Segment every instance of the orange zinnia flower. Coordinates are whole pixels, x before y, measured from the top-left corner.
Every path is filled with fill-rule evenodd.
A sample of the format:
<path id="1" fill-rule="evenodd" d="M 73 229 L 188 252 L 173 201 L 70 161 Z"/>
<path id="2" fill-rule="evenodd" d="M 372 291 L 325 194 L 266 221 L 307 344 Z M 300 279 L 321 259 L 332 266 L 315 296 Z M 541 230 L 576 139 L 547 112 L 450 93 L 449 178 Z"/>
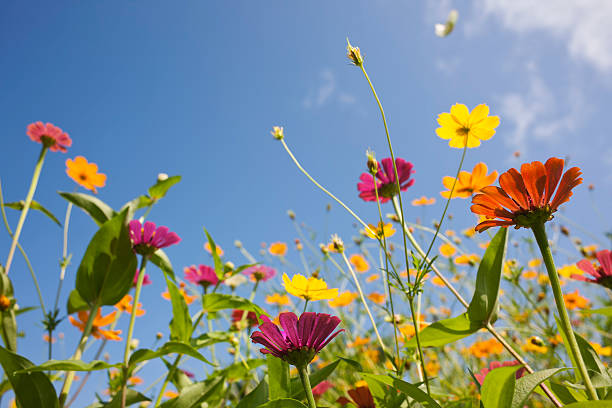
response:
<path id="1" fill-rule="evenodd" d="M 269 252 L 270 254 L 281 257 L 286 255 L 288 248 L 287 244 L 283 242 L 275 242 L 271 244 L 270 243 Z"/>
<path id="2" fill-rule="evenodd" d="M 479 191 L 483 188 L 492 184 L 496 179 L 498 174 L 496 170 L 487 176 L 488 169 L 485 163 L 480 162 L 474 166 L 472 173 L 465 171 L 460 171 L 453 193 L 453 198 L 468 198 Z M 442 197 L 449 199 L 450 191 L 455 181 L 455 177 L 445 176 L 442 181 L 443 185 L 449 190 L 441 192 Z"/>
<path id="3" fill-rule="evenodd" d="M 104 330 L 100 327 L 106 326 L 114 322 L 116 317 L 116 311 L 102 317 L 100 309 L 98 307 L 97 314 L 92 324 L 91 334 L 97 339 L 103 337 L 109 340 L 121 340 L 118 334 L 121 334 L 121 330 Z M 89 312 L 85 311 L 80 311 L 78 314 L 78 320 L 71 316 L 68 317 L 71 323 L 82 331 L 85 329 L 89 316 Z"/>
<path id="4" fill-rule="evenodd" d="M 67 175 L 71 178 L 78 184 L 87 189 L 95 193 L 97 193 L 96 187 L 104 187 L 105 185 L 107 176 L 102 173 L 98 173 L 98 166 L 94 163 L 90 163 L 82 156 L 77 156 L 74 160 L 68 159 L 65 161 Z"/>
<path id="5" fill-rule="evenodd" d="M 520 172 L 513 168 L 502 174 L 499 179 L 500 187 L 490 186 L 483 188 L 480 194 L 473 197 L 471 211 L 476 214 L 484 215 L 488 218 L 476 226 L 476 231 L 481 232 L 491 227 L 514 225 L 517 229 L 521 227 L 528 228 L 537 223 L 543 223 L 552 219 L 559 206 L 568 201 L 572 194 L 571 190 L 582 182 L 581 172 L 578 167 L 571 168 L 562 175 L 564 163 L 563 159 L 551 158 L 544 164 L 537 161 L 523 164 Z M 553 199 L 553 193 L 556 188 L 557 191 Z"/>

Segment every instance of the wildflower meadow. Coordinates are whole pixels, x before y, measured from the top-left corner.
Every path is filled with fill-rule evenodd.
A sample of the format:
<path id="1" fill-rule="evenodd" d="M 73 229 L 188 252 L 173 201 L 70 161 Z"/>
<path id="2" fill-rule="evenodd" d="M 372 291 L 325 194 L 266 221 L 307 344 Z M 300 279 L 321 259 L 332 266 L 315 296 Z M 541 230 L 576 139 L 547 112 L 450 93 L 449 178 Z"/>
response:
<path id="1" fill-rule="evenodd" d="M 112 90 L 113 100 L 130 121 L 130 110 L 144 112 L 150 123 L 138 123 L 139 134 L 117 134 L 82 103 L 85 127 L 70 124 L 77 111 L 60 114 L 61 108 L 4 107 L 5 113 L 23 110 L 40 116 L 8 126 L 18 132 L 5 132 L 4 159 L 0 176 L 0 204 L 3 226 L 0 255 L 0 324 L 1 406 L 24 408 L 102 408 L 149 407 L 172 408 L 331 408 L 435 408 L 612 407 L 612 231 L 609 224 L 609 174 L 592 170 L 594 163 L 609 163 L 609 149 L 591 147 L 583 164 L 579 148 L 557 142 L 554 148 L 504 149 L 505 160 L 486 149 L 525 141 L 503 129 L 515 118 L 498 97 L 484 88 L 466 98 L 452 87 L 433 115 L 423 114 L 419 107 L 438 97 L 433 89 L 421 89 L 422 100 L 401 91 L 405 78 L 385 78 L 396 52 L 380 52 L 374 42 L 357 40 L 350 31 L 335 37 L 330 59 L 339 62 L 342 80 L 326 75 L 325 87 L 304 99 L 302 108 L 324 110 L 332 93 L 343 110 L 357 110 L 350 125 L 323 124 L 324 137 L 311 144 L 309 123 L 294 127 L 283 106 L 294 97 L 290 92 L 242 108 L 239 94 L 263 94 L 293 71 L 282 69 L 261 88 L 255 73 L 250 87 L 222 81 L 221 72 L 232 71 L 247 75 L 262 68 L 248 58 L 255 44 L 237 44 L 228 60 L 205 60 L 220 66 L 219 77 L 206 77 L 206 86 L 218 96 L 189 125 L 172 121 L 199 99 L 177 93 L 163 111 L 128 103 L 131 91 Z M 459 48 L 460 11 L 447 7 L 436 25 L 426 23 L 431 41 Z M 247 111 L 269 103 L 271 111 L 244 139 L 231 138 L 228 133 Z M 182 91 L 196 87 L 201 74 L 189 71 L 196 63 L 177 44 L 162 61 L 184 67 L 194 79 Z M 181 14 L 181 23 L 174 25 L 175 9 L 168 9 L 161 30 L 185 30 L 176 38 L 188 41 L 193 16 Z M 216 116 L 224 116 L 222 129 L 206 135 L 199 151 L 194 141 Z M 533 123 L 546 112 L 526 106 L 519 112 Z M 333 149 L 330 139 L 340 144 L 331 156 L 307 156 L 306 151 Z M 415 132 L 394 132 L 394 122 L 407 118 Z M 156 101 L 156 84 L 146 83 L 139 90 Z M 464 38 L 486 39 L 475 22 Z M 264 68 L 293 63 L 280 58 L 264 61 Z M 262 210 L 270 205 L 285 208 L 269 219 Z M 335 81 L 359 93 L 359 106 Z M 191 170 L 183 174 L 171 171 L 188 161 Z M 96 145 L 86 144 L 88 130 L 97 135 Z M 266 151 L 245 146 L 253 137 Z M 146 41 L 134 34 L 116 42 Z M 153 12 L 123 9 L 153 19 Z M 341 121 L 333 115 L 318 117 L 321 122 Z M 3 123 L 16 121 L 23 116 L 7 114 Z M 41 65 L 68 62 L 39 59 Z M 420 88 L 414 71 L 410 87 Z M 472 77 L 469 87 L 479 88 L 478 78 Z M 366 136 L 352 137 L 362 126 Z M 92 31 L 102 29 L 92 17 Z M 479 68 L 468 59 L 468 70 Z M 174 81 L 178 71 L 164 78 Z"/>

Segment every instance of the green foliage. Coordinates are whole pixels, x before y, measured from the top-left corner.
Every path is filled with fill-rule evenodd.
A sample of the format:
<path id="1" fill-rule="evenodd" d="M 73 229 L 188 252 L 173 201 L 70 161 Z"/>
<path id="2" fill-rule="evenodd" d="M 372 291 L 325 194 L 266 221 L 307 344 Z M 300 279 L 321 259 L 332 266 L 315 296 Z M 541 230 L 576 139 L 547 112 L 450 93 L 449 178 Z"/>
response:
<path id="1" fill-rule="evenodd" d="M 214 312 L 227 309 L 236 309 L 255 312 L 259 316 L 267 314 L 262 308 L 245 298 L 239 296 L 233 295 L 214 293 L 203 295 L 202 300 L 202 309 L 206 312 Z"/>
<path id="2" fill-rule="evenodd" d="M 482 328 L 478 322 L 474 322 L 470 320 L 467 312 L 456 317 L 440 320 L 424 328 L 420 333 L 420 341 L 422 347 L 439 347 L 454 342 L 470 335 L 476 332 Z M 416 347 L 416 338 L 413 336 L 407 344 L 408 347 Z"/>
<path id="3" fill-rule="evenodd" d="M 59 226 L 61 227 L 60 221 L 47 209 L 43 205 L 33 199 L 30 205 L 30 209 L 35 210 L 41 211 L 45 215 L 53 221 Z M 26 203 L 22 200 L 17 202 L 4 203 L 4 207 L 6 207 L 21 211 L 22 211 Z"/>
<path id="4" fill-rule="evenodd" d="M 174 185 L 181 181 L 181 175 L 176 176 L 171 176 L 164 180 L 159 180 L 152 186 L 148 189 L 148 193 L 151 198 L 156 201 L 166 196 L 168 190 Z"/>
<path id="5" fill-rule="evenodd" d="M 212 363 L 207 360 L 204 356 L 188 344 L 174 341 L 166 342 L 162 347 L 154 351 L 147 349 L 141 349 L 137 350 L 131 355 L 128 363 L 130 367 L 134 367 L 138 363 L 160 357 L 172 353 L 184 354 L 197 359 L 208 364 L 213 365 Z"/>
<path id="6" fill-rule="evenodd" d="M 121 364 L 109 364 L 104 361 L 96 360 L 88 363 L 78 360 L 49 360 L 37 366 L 32 366 L 18 371 L 19 374 L 24 373 L 50 371 L 94 371 L 103 370 L 111 368 L 116 368 L 121 366 Z"/>
<path id="7" fill-rule="evenodd" d="M 67 310 L 68 314 L 72 314 L 84 310 L 89 310 L 90 306 L 88 304 L 81 296 L 78 291 L 79 290 L 74 289 L 70 293 L 67 304 Z"/>
<path id="8" fill-rule="evenodd" d="M 481 388 L 481 400 L 485 408 L 512 407 L 516 378 L 515 377 L 516 373 L 522 366 L 508 366 L 494 369 L 487 374 Z"/>
<path id="9" fill-rule="evenodd" d="M 59 192 L 59 195 L 83 210 L 100 226 L 101 226 L 116 215 L 115 211 L 105 203 L 96 197 L 88 194 L 80 193 Z"/>
<path id="10" fill-rule="evenodd" d="M 289 364 L 285 361 L 271 355 L 267 355 L 266 360 L 267 364 L 268 384 L 269 397 L 271 400 L 290 397 L 291 390 L 290 383 Z"/>
<path id="11" fill-rule="evenodd" d="M 136 391 L 131 389 L 127 389 L 126 396 L 126 406 L 133 405 L 137 403 L 146 401 L 150 401 L 150 399 L 144 395 Z M 88 406 L 87 408 L 121 408 L 121 393 L 117 393 L 111 401 L 107 403 L 97 402 L 93 404 Z"/>
<path id="12" fill-rule="evenodd" d="M 213 255 L 215 273 L 220 281 L 224 279 L 224 268 L 219 255 L 218 255 L 215 243 L 208 231 L 204 227 L 204 231 L 211 249 L 212 257 Z"/>
<path id="13" fill-rule="evenodd" d="M 290 398 L 281 398 L 279 399 L 275 399 L 268 402 L 260 406 L 260 408 L 309 408 L 301 402 Z"/>
<path id="14" fill-rule="evenodd" d="M 0 347 L 0 362 L 13 388 L 19 406 L 30 408 L 55 408 L 59 407 L 59 402 L 54 387 L 46 375 L 42 372 L 38 372 L 23 374 L 18 372 L 33 366 L 31 362 L 25 358 L 5 349 L 6 348 Z"/>
<path id="15" fill-rule="evenodd" d="M 181 390 L 179 396 L 160 405 L 159 408 L 192 408 L 199 407 L 199 404 L 205 401 L 210 402 L 209 400 L 214 396 L 216 396 L 223 392 L 224 378 L 220 376 L 211 376 L 207 381 L 195 383 Z"/>
<path id="16" fill-rule="evenodd" d="M 236 408 L 254 408 L 260 406 L 268 401 L 268 385 L 267 381 L 261 381 L 254 389 L 243 398 L 239 402 L 236 406 Z"/>
<path id="17" fill-rule="evenodd" d="M 4 266 L 0 265 L 0 293 L 8 298 L 11 302 L 11 307 L 0 312 L 0 314 L 2 321 L 2 325 L 0 333 L 6 348 L 11 351 L 16 352 L 17 348 L 17 325 L 14 304 L 14 292 L 12 282 L 4 270 Z"/>
<path id="18" fill-rule="evenodd" d="M 342 360 L 339 359 L 308 375 L 311 387 L 314 387 L 325 380 L 335 371 L 339 364 Z M 290 396 L 296 399 L 305 397 L 305 393 L 299 377 L 291 379 L 291 394 Z"/>
<path id="19" fill-rule="evenodd" d="M 416 386 L 402 380 L 385 375 L 377 375 L 365 373 L 361 373 L 361 375 L 366 381 L 371 388 L 376 388 L 376 383 L 391 387 L 392 397 L 395 397 L 398 390 L 406 396 L 420 403 L 427 408 L 441 408 L 439 404 L 426 393 Z"/>
<path id="20" fill-rule="evenodd" d="M 173 281 L 177 281 L 176 280 L 172 265 L 167 255 L 162 249 L 159 249 L 149 256 L 149 261 L 155 265 L 166 275 Z"/>
<path id="21" fill-rule="evenodd" d="M 175 283 L 168 279 L 167 275 L 164 274 L 168 290 L 171 298 L 173 317 L 170 323 L 170 339 L 185 342 L 189 342 L 193 331 L 192 323 L 188 308 L 184 298 L 177 287 Z"/>
<path id="22" fill-rule="evenodd" d="M 565 408 L 612 408 L 612 401 L 581 401 L 583 402 L 578 402 L 570 404 L 565 406 Z"/>
<path id="23" fill-rule="evenodd" d="M 511 408 L 521 408 L 525 405 L 530 394 L 542 383 L 558 373 L 568 369 L 566 368 L 554 368 L 540 371 L 525 375 L 517 380 L 516 380 Z"/>
<path id="24" fill-rule="evenodd" d="M 192 347 L 198 349 L 222 342 L 228 342 L 232 338 L 232 334 L 228 332 L 223 332 L 218 331 L 214 332 L 208 332 L 201 335 L 195 338 L 191 339 L 191 343 Z"/>

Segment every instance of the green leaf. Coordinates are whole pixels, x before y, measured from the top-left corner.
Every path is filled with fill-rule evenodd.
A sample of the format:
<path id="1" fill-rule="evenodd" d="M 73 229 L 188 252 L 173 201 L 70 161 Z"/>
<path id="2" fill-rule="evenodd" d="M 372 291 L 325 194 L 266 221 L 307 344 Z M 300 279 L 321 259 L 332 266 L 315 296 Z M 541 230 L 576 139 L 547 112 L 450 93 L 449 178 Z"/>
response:
<path id="1" fill-rule="evenodd" d="M 580 310 L 580 313 L 587 315 L 595 314 L 604 315 L 602 316 L 612 317 L 612 306 L 603 308 L 595 309 L 584 309 Z"/>
<path id="2" fill-rule="evenodd" d="M 173 317 L 170 323 L 170 339 L 189 343 L 193 329 L 191 318 L 188 307 L 183 296 L 174 282 L 173 282 L 164 274 L 169 293 L 171 298 Z"/>
<path id="3" fill-rule="evenodd" d="M 153 200 L 158 200 L 164 197 L 169 189 L 174 185 L 181 181 L 181 177 L 181 175 L 173 176 L 169 177 L 165 180 L 159 181 L 148 189 L 148 193 Z"/>
<path id="4" fill-rule="evenodd" d="M 39 308 L 38 306 L 31 306 L 27 307 L 20 307 L 20 308 L 15 310 L 15 315 L 18 316 L 27 312 L 35 310 Z"/>
<path id="5" fill-rule="evenodd" d="M 214 293 L 203 295 L 202 300 L 202 308 L 204 312 L 214 312 L 227 309 L 236 309 L 255 312 L 259 316 L 267 314 L 262 308 L 245 298 L 239 296 L 233 295 Z"/>
<path id="6" fill-rule="evenodd" d="M 102 226 L 96 233 L 90 242 L 77 272 L 76 287 L 83 300 L 90 304 L 107 305 L 114 305 L 128 292 L 132 285 L 137 262 L 136 256 L 133 250 L 126 225 L 126 212 L 124 211 L 106 222 Z"/>
<path id="7" fill-rule="evenodd" d="M 236 406 L 236 408 L 254 408 L 260 406 L 268 401 L 268 387 L 266 381 L 261 381 L 257 386 L 257 387 L 244 397 L 240 401 Z"/>
<path id="8" fill-rule="evenodd" d="M 208 231 L 204 227 L 204 231 L 211 249 L 212 256 L 213 256 L 215 272 L 220 281 L 224 279 L 224 268 L 222 263 L 220 257 L 217 252 L 215 243 Z"/>
<path id="9" fill-rule="evenodd" d="M 261 365 L 265 364 L 265 360 L 261 359 L 250 359 L 245 362 L 240 362 L 232 364 L 225 368 L 221 370 L 217 370 L 212 373 L 210 377 L 215 377 L 219 376 L 224 377 L 227 381 L 240 380 L 245 378 L 250 375 L 251 370 L 253 370 Z"/>
<path id="10" fill-rule="evenodd" d="M 328 378 L 335 370 L 339 364 L 343 360 L 337 360 L 332 363 L 327 365 L 311 374 L 309 374 L 309 380 L 312 388 L 320 383 Z M 291 380 L 291 394 L 290 396 L 296 399 L 304 398 L 305 394 L 300 378 L 297 377 Z"/>
<path id="11" fill-rule="evenodd" d="M 138 363 L 160 357 L 172 353 L 177 353 L 187 355 L 211 365 L 215 365 L 210 362 L 200 353 L 188 344 L 174 341 L 170 341 L 155 351 L 147 349 L 140 349 L 134 352 L 130 357 L 128 365 L 132 367 Z"/>
<path id="12" fill-rule="evenodd" d="M 59 226 L 61 227 L 61 223 L 52 213 L 41 204 L 33 199 L 30 205 L 30 209 L 40 211 L 53 221 Z M 4 203 L 4 206 L 10 208 L 22 211 L 24 207 L 25 203 L 22 199 L 21 201 L 8 203 Z"/>
<path id="13" fill-rule="evenodd" d="M 162 249 L 159 249 L 153 253 L 148 259 L 159 268 L 163 272 L 169 276 L 172 281 L 176 281 L 176 280 L 172 265 L 168 257 Z"/>
<path id="14" fill-rule="evenodd" d="M 272 400 L 289 397 L 291 392 L 290 382 L 289 365 L 287 362 L 271 355 L 267 355 L 266 358 L 267 365 L 269 398 Z"/>
<path id="15" fill-rule="evenodd" d="M 560 372 L 569 369 L 564 367 L 565 368 L 557 368 L 544 370 L 525 375 L 517 380 L 515 385 L 514 394 L 512 400 L 512 408 L 521 408 L 525 405 L 530 394 L 543 382 Z"/>
<path id="16" fill-rule="evenodd" d="M 132 389 L 128 388 L 126 394 L 126 406 L 129 406 L 138 403 L 138 402 L 151 401 L 149 398 L 138 392 Z M 98 402 L 88 406 L 87 408 L 121 408 L 121 393 L 117 393 L 111 401 L 107 403 Z"/>
<path id="17" fill-rule="evenodd" d="M 96 360 L 88 363 L 78 360 L 49 360 L 37 366 L 28 367 L 17 372 L 19 374 L 31 372 L 56 371 L 92 371 L 105 370 L 111 368 L 116 368 L 121 366 L 121 363 L 113 364 L 109 364 L 104 361 Z"/>
<path id="18" fill-rule="evenodd" d="M 573 390 L 563 385 L 553 382 L 547 382 L 547 384 L 553 392 L 563 404 L 569 404 L 581 400 L 576 398 L 576 390 Z M 543 392 L 536 388 L 536 392 L 541 395 L 544 396 Z M 587 400 L 583 397 L 582 399 Z"/>
<path id="19" fill-rule="evenodd" d="M 101 226 L 116 215 L 115 211 L 105 203 L 96 197 L 88 194 L 80 193 L 59 192 L 59 195 L 66 199 L 68 201 L 81 208 L 100 226 Z"/>
<path id="20" fill-rule="evenodd" d="M 27 369 L 33 365 L 29 360 L 9 351 L 4 348 L 0 347 L 0 362 L 14 390 L 18 406 L 30 408 L 55 408 L 59 407 L 59 402 L 54 388 L 47 376 L 43 373 L 39 372 L 28 374 L 17 374 L 16 371 Z"/>
<path id="21" fill-rule="evenodd" d="M 422 404 L 424 407 L 435 408 L 441 408 L 439 404 L 434 400 L 425 392 L 416 386 L 402 380 L 385 375 L 377 375 L 365 373 L 361 373 L 361 376 L 364 377 L 368 384 L 373 381 L 389 386 L 401 392 L 407 396 Z"/>
<path id="22" fill-rule="evenodd" d="M 199 407 L 202 402 L 206 401 L 223 389 L 224 383 L 224 377 L 210 377 L 206 381 L 195 383 L 181 390 L 179 396 L 175 398 L 165 402 L 158 407 L 160 408 L 192 408 Z"/>
<path id="23" fill-rule="evenodd" d="M 228 342 L 232 337 L 232 333 L 216 331 L 212 332 L 205 333 L 195 338 L 190 340 L 192 347 L 198 349 L 222 342 Z"/>
<path id="24" fill-rule="evenodd" d="M 7 349 L 16 353 L 17 347 L 17 324 L 14 306 L 10 308 L 0 312 L 1 324 L 2 324 L 0 334 Z M 4 295 L 10 299 L 13 299 L 14 293 L 12 282 L 9 277 L 4 271 L 4 267 L 0 264 L 0 294 Z"/>
<path id="25" fill-rule="evenodd" d="M 464 313 L 456 317 L 440 320 L 426 327 L 420 331 L 420 342 L 422 347 L 439 347 L 454 342 L 470 335 L 482 328 L 481 324 L 479 324 L 470 320 L 467 313 Z M 408 347 L 416 348 L 416 337 L 412 337 L 407 344 Z"/>
<path id="26" fill-rule="evenodd" d="M 88 310 L 90 307 L 85 300 L 83 300 L 78 291 L 75 289 L 70 292 L 67 304 L 67 313 L 72 314 L 84 310 Z"/>
<path id="27" fill-rule="evenodd" d="M 584 401 L 582 402 L 578 402 L 570 404 L 565 406 L 565 408 L 612 408 L 612 401 Z"/>
<path id="28" fill-rule="evenodd" d="M 174 385 L 178 392 L 180 392 L 184 388 L 194 383 L 185 373 L 184 371 L 179 369 L 174 369 L 176 370 L 172 370 L 173 373 L 171 377 L 169 378 L 171 383 Z M 160 358 L 166 366 L 169 372 L 173 366 L 163 358 Z"/>
<path id="29" fill-rule="evenodd" d="M 485 408 L 491 408 L 510 407 L 512 403 L 516 380 L 515 373 L 522 367 L 517 365 L 518 366 L 509 366 L 497 368 L 489 372 L 486 376 L 481 389 L 481 400 Z"/>
<path id="30" fill-rule="evenodd" d="M 151 198 L 147 196 L 143 195 L 140 196 L 126 203 L 121 207 L 120 212 L 129 207 L 131 208 L 131 212 L 132 214 L 136 211 L 142 208 L 144 208 L 152 204 L 153 204 L 153 202 Z"/>
<path id="31" fill-rule="evenodd" d="M 503 268 L 506 250 L 508 233 L 508 228 L 499 228 L 499 230 L 490 242 L 480 263 L 477 274 L 474 294 L 467 311 L 470 320 L 477 322 L 481 322 L 483 326 L 495 320 L 498 304 L 498 296 L 501 276 Z"/>
<path id="32" fill-rule="evenodd" d="M 345 362 L 351 366 L 357 371 L 362 372 L 364 371 L 360 363 L 354 360 L 339 356 L 337 356 L 339 359 Z"/>
<path id="33" fill-rule="evenodd" d="M 281 398 L 279 399 L 275 399 L 268 402 L 260 406 L 260 408 L 309 408 L 301 402 L 290 398 Z"/>

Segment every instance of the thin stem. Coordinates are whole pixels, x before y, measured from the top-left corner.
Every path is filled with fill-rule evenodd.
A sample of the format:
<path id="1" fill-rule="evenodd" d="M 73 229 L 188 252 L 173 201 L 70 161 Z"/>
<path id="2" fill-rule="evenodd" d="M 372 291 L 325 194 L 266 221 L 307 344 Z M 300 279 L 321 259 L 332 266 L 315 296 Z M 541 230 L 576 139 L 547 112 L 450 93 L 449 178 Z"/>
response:
<path id="1" fill-rule="evenodd" d="M 417 349 L 419 354 L 419 358 L 421 365 L 423 380 L 425 383 L 428 395 L 432 395 L 431 394 L 428 377 L 426 370 L 425 365 L 424 357 L 420 340 L 420 330 L 418 322 L 418 318 L 415 313 L 414 306 L 414 300 L 411 296 L 407 299 L 409 300 L 410 308 L 413 324 L 415 328 L 415 338 L 417 345 Z"/>
<path id="2" fill-rule="evenodd" d="M 93 323 L 98 313 L 99 305 L 96 305 L 90 309 L 89 316 L 84 329 L 78 346 L 74 354 L 71 358 L 71 360 L 80 360 L 84 349 L 86 345 L 93 326 Z M 63 408 L 69 393 L 75 375 L 75 371 L 67 371 L 65 379 L 60 393 L 59 402 L 60 408 Z"/>
<path id="3" fill-rule="evenodd" d="M 57 309 L 61 291 L 65 275 L 66 270 L 69 263 L 67 256 L 68 238 L 68 232 L 71 213 L 73 207 L 73 203 L 69 201 L 67 208 L 65 216 L 64 226 L 63 233 L 63 240 L 62 259 L 60 271 L 60 278 L 54 304 L 54 310 Z"/>
<path id="4" fill-rule="evenodd" d="M 362 302 L 367 313 L 370 319 L 372 324 L 378 341 L 383 351 L 386 352 L 387 350 L 380 335 L 375 321 L 366 301 L 365 297 L 360 285 L 357 277 L 344 251 L 342 251 L 341 254 L 351 274 L 356 286 Z"/>
<path id="5" fill-rule="evenodd" d="M 13 259 L 15 250 L 28 212 L 31 205 L 41 172 L 44 161 L 48 148 L 46 144 L 43 144 L 38 160 L 35 167 L 31 182 L 30 187 L 25 200 L 23 209 L 22 209 L 11 245 L 5 266 L 5 272 L 8 276 Z"/>
<path id="6" fill-rule="evenodd" d="M 141 291 L 145 275 L 145 269 L 148 258 L 146 255 L 142 255 L 141 263 L 133 302 L 133 311 L 131 314 L 126 341 L 124 353 L 123 370 L 124 374 L 122 379 L 123 383 L 122 388 L 122 399 L 121 408 L 125 408 L 127 392 L 127 378 L 129 358 L 131 343 L 136 315 L 136 309 L 137 309 Z"/>
<path id="7" fill-rule="evenodd" d="M 169 382 L 171 377 L 174 373 L 182 357 L 182 354 L 178 354 L 175 359 L 165 378 L 157 398 L 154 405 L 152 406 L 156 407 L 159 406 L 165 390 Z"/>
<path id="8" fill-rule="evenodd" d="M 306 312 L 308 303 L 310 301 L 307 299 L 305 299 L 304 308 L 302 314 L 304 314 Z"/>
<path id="9" fill-rule="evenodd" d="M 307 370 L 307 365 L 303 365 L 305 366 L 297 367 L 303 387 L 308 401 L 309 408 L 316 408 L 316 404 L 312 390 Z"/>
<path id="10" fill-rule="evenodd" d="M 578 346 L 565 304 L 559 278 L 550 249 L 545 229 L 544 223 L 534 223 L 531 228 L 541 252 L 548 274 L 556 305 L 559 315 L 561 324 L 561 328 L 564 332 L 568 340 L 568 345 L 572 353 L 574 362 L 578 365 L 578 370 L 584 382 L 591 399 L 598 400 L 597 392 L 592 383 Z"/>

